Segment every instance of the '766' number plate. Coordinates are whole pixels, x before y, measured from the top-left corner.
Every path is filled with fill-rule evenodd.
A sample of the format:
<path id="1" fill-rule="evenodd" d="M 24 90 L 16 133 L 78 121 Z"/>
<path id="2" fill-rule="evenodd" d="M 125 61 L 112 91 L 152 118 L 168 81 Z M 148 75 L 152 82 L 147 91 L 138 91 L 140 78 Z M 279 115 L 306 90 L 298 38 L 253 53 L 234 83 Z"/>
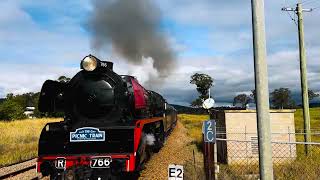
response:
<path id="1" fill-rule="evenodd" d="M 112 161 L 112 158 L 109 156 L 105 156 L 103 157 L 92 157 L 90 161 L 90 167 L 93 168 L 109 168 Z"/>

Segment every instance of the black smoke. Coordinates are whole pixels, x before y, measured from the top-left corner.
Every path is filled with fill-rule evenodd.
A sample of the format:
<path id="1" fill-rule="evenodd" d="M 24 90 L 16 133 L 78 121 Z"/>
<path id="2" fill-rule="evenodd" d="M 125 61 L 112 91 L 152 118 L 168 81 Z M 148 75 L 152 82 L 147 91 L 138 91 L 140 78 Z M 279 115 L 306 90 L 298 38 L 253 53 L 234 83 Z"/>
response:
<path id="1" fill-rule="evenodd" d="M 160 30 L 161 20 L 161 15 L 159 10 L 150 0 L 118 0 L 108 1 L 101 0 L 97 1 L 93 1 L 93 13 L 89 20 L 89 31 L 91 34 L 93 48 L 98 51 L 106 49 L 110 44 L 114 50 L 128 61 L 134 64 L 142 64 L 142 57 L 146 58 L 151 57 L 154 61 L 153 66 L 158 72 L 160 77 L 167 77 L 174 68 L 174 59 L 175 55 L 170 47 L 166 37 Z"/>

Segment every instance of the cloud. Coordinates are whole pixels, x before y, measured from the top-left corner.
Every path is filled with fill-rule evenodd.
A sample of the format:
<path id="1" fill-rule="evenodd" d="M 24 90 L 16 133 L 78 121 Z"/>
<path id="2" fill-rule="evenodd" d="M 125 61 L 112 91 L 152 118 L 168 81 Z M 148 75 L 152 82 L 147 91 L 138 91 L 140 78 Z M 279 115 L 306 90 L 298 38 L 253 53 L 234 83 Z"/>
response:
<path id="1" fill-rule="evenodd" d="M 14 1 L 5 1 L 1 3 L 2 7 L 2 12 L 0 15 L 0 53 L 2 54 L 0 60 L 0 97 L 4 96 L 8 93 L 23 93 L 31 91 L 39 91 L 43 82 L 47 79 L 55 79 L 61 75 L 73 75 L 74 69 L 78 69 L 80 60 L 89 53 L 89 45 L 87 39 L 81 29 L 81 24 L 77 20 L 66 15 L 58 14 L 60 12 L 49 12 L 57 14 L 51 14 L 49 19 L 45 19 L 41 20 L 35 19 L 34 14 L 28 11 L 29 8 L 33 8 L 54 9 L 58 6 L 48 6 L 54 1 L 45 1 L 49 4 Z M 42 25 L 43 21 L 54 22 L 43 27 Z"/>
<path id="2" fill-rule="evenodd" d="M 189 0 L 156 0 L 164 17 L 162 33 L 169 37 L 169 43 L 178 54 L 177 66 L 172 74 L 166 78 L 162 86 L 148 86 L 164 95 L 170 103 L 187 105 L 198 96 L 195 86 L 189 83 L 191 74 L 198 72 L 206 73 L 214 78 L 214 86 L 211 91 L 216 102 L 231 102 L 236 95 L 254 89 L 254 71 L 252 51 L 251 10 L 250 1 L 240 1 L 236 0 L 226 1 L 220 0 L 216 1 L 202 0 L 197 1 Z M 51 0 L 47 1 L 14 1 L 2 1 L 2 12 L 0 16 L 0 52 L 2 56 L 0 60 L 0 97 L 9 92 L 21 93 L 40 90 L 41 84 L 47 79 L 55 79 L 60 75 L 67 75 L 71 77 L 79 68 L 78 62 L 86 55 L 92 53 L 103 59 L 114 61 L 114 70 L 120 74 L 134 74 L 144 85 L 147 75 L 157 73 L 150 65 L 151 59 L 145 59 L 142 66 L 128 64 L 118 55 L 110 51 L 101 53 L 91 52 L 88 35 L 84 28 L 86 17 L 92 10 L 91 2 L 86 0 L 65 2 Z M 300 95 L 299 59 L 297 28 L 295 24 L 281 8 L 286 5 L 281 1 L 271 0 L 265 2 L 269 84 L 270 91 L 276 88 L 287 87 L 291 89 L 294 94 Z M 320 11 L 316 10 L 311 13 L 304 13 L 309 87 L 319 93 L 320 83 L 319 60 L 320 54 L 319 31 L 320 23 L 318 19 Z M 307 6 L 312 7 L 312 3 Z"/>
<path id="3" fill-rule="evenodd" d="M 20 94 L 28 92 L 39 92 L 44 81 L 48 79 L 52 79 L 53 80 L 58 79 L 59 76 L 64 75 L 68 77 L 72 77 L 77 72 L 78 68 L 68 68 L 58 67 L 46 65 L 37 65 L 37 69 L 33 66 L 35 65 L 25 64 L 14 65 L 10 64 L 2 64 L 0 67 L 1 76 L 0 77 L 0 86 L 2 90 L 0 96 L 0 97 L 4 97 L 8 93 Z"/>
<path id="4" fill-rule="evenodd" d="M 4 7 L 0 16 L 0 52 L 2 55 L 1 62 L 20 63 L 24 63 L 65 64 L 73 62 L 74 59 L 67 59 L 70 57 L 81 57 L 89 51 L 89 46 L 86 38 L 81 31 L 81 25 L 79 24 L 70 23 L 70 21 L 64 22 L 64 26 L 60 25 L 58 31 L 53 31 L 58 27 L 52 26 L 54 27 L 49 26 L 45 28 L 42 28 L 40 22 L 33 19 L 31 14 L 27 13 L 27 11 L 23 9 L 22 5 L 17 3 L 14 1 L 6 1 L 2 4 Z M 69 18 L 64 16 L 58 18 Z"/>

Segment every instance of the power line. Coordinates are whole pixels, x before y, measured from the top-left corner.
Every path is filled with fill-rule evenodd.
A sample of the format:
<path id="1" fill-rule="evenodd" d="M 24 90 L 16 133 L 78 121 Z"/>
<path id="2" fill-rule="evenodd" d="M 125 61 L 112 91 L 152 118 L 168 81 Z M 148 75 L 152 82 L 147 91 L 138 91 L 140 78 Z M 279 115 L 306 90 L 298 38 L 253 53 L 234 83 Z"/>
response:
<path id="1" fill-rule="evenodd" d="M 318 6 L 316 7 L 311 9 L 314 10 L 320 8 L 320 6 Z"/>
<path id="2" fill-rule="evenodd" d="M 295 6 L 296 4 L 300 4 L 299 3 L 304 5 L 313 3 L 318 2 L 320 2 L 320 0 L 305 0 L 301 2 L 301 0 L 297 0 L 297 2 L 293 3 L 292 2 L 288 3 L 287 2 L 289 1 L 285 0 L 284 1 L 284 6 L 288 6 L 287 7 L 291 6 Z"/>
<path id="3" fill-rule="evenodd" d="M 298 25 L 295 18 L 294 17 L 296 16 L 292 17 L 291 14 L 290 15 L 289 11 L 286 11 L 289 16 L 293 22 L 297 25 Z"/>
<path id="4" fill-rule="evenodd" d="M 300 3 L 304 5 L 316 2 L 319 2 L 319 0 L 306 0 Z"/>

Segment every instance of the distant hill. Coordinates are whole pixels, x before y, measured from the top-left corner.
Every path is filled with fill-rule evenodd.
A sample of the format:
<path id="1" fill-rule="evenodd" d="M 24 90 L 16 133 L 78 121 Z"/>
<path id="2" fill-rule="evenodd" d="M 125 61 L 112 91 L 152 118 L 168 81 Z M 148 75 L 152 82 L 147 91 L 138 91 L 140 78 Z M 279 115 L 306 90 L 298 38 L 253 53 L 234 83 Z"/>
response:
<path id="1" fill-rule="evenodd" d="M 1 104 L 4 100 L 5 102 L 5 98 L 0 98 L 0 102 Z"/>
<path id="2" fill-rule="evenodd" d="M 311 108 L 316 107 L 320 107 L 320 103 L 318 102 L 314 103 L 309 103 L 309 107 Z M 302 108 L 302 105 L 300 104 L 298 104 L 297 107 Z"/>
<path id="3" fill-rule="evenodd" d="M 320 103 L 318 102 L 316 103 L 311 103 L 310 102 L 309 107 L 320 107 Z"/>
<path id="4" fill-rule="evenodd" d="M 173 106 L 178 112 L 178 113 L 193 114 L 208 114 L 208 110 L 206 110 L 202 108 L 196 108 L 184 106 L 172 104 L 169 105 Z M 246 108 L 236 107 L 232 107 L 223 106 L 219 107 L 215 107 L 210 109 L 211 110 L 243 110 Z"/>
<path id="5" fill-rule="evenodd" d="M 179 113 L 194 114 L 205 114 L 208 112 L 202 108 L 196 108 L 179 105 L 171 104 L 169 105 L 173 106 L 178 112 Z"/>

